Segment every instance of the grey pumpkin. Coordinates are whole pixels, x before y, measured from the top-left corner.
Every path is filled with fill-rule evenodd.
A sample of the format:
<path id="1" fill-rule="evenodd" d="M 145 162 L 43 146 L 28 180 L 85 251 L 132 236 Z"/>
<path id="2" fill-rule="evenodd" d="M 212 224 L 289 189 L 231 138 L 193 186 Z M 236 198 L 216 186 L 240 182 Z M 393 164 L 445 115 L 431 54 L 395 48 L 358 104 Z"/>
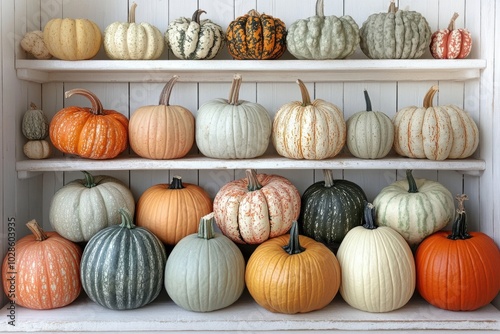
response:
<path id="1" fill-rule="evenodd" d="M 37 107 L 34 103 L 30 103 L 30 109 L 26 111 L 23 117 L 22 122 L 22 132 L 25 137 L 29 140 L 43 140 L 48 136 L 49 132 L 49 123 L 47 118 L 43 111 Z"/>

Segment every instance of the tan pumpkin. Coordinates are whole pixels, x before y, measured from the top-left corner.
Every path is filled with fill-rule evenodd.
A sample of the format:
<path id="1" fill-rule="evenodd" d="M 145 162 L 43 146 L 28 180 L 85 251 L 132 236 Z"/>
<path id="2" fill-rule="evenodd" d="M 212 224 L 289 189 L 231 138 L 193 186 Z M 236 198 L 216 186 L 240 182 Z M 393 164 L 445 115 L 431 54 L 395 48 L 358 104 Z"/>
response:
<path id="1" fill-rule="evenodd" d="M 319 99 L 311 101 L 309 93 L 304 83 L 299 79 L 297 82 L 300 88 L 302 96 L 302 101 L 296 101 L 283 105 L 277 112 L 273 121 L 272 140 L 274 146 L 278 154 L 287 158 L 300 159 L 312 159 L 316 160 L 330 158 L 334 157 L 341 151 L 345 144 L 346 140 L 346 123 L 340 109 L 332 103 Z"/>
<path id="2" fill-rule="evenodd" d="M 173 159 L 183 157 L 189 152 L 193 145 L 195 138 L 195 119 L 191 112 L 182 106 L 168 104 L 173 86 L 179 77 L 174 75 L 164 87 L 160 95 L 160 100 L 158 105 L 144 106 L 137 109 L 132 115 L 129 122 L 129 140 L 132 150 L 140 156 L 145 158 L 154 159 Z"/>
<path id="3" fill-rule="evenodd" d="M 37 59 L 48 59 L 52 58 L 52 56 L 47 48 L 43 39 L 43 32 L 39 30 L 30 31 L 25 34 L 22 39 L 20 43 L 22 49 L 32 56 Z"/>
<path id="4" fill-rule="evenodd" d="M 479 130 L 473 118 L 466 112 L 455 105 L 433 106 L 432 100 L 439 87 L 433 85 L 424 97 L 423 107 L 409 106 L 398 111 L 393 119 L 394 129 L 394 150 L 400 155 L 412 158 L 426 158 L 431 160 L 462 159 L 471 156 L 477 149 L 479 142 Z"/>
<path id="5" fill-rule="evenodd" d="M 50 145 L 48 141 L 41 139 L 43 140 L 31 140 L 24 144 L 23 148 L 23 152 L 28 158 L 33 159 L 43 159 L 48 158 L 51 154 L 51 149 Z"/>

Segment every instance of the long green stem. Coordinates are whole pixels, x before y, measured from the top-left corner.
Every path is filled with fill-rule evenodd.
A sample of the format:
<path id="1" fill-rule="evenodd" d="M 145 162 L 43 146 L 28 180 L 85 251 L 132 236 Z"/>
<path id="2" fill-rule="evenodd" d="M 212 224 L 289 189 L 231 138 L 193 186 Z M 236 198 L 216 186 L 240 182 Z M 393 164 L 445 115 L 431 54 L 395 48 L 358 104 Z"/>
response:
<path id="1" fill-rule="evenodd" d="M 411 169 L 407 169 L 406 172 L 407 181 L 409 186 L 408 192 L 411 193 L 418 193 L 418 190 L 416 182 L 412 174 L 412 170 Z"/>
<path id="2" fill-rule="evenodd" d="M 289 242 L 287 245 L 283 246 L 283 248 L 289 255 L 298 254 L 306 250 L 305 249 L 305 248 L 300 245 L 299 238 L 298 225 L 297 221 L 293 221 L 290 231 L 290 235 Z"/>

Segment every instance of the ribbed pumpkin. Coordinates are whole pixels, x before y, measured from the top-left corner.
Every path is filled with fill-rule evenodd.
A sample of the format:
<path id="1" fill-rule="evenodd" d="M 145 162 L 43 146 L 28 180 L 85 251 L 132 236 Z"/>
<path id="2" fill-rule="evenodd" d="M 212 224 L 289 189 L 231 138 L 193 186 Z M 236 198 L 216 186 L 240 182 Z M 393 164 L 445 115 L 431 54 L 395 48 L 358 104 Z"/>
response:
<path id="1" fill-rule="evenodd" d="M 135 23 L 135 16 L 137 4 L 133 2 L 130 8 L 128 22 L 114 22 L 107 26 L 104 32 L 104 49 L 108 57 L 112 59 L 129 60 L 150 60 L 159 58 L 165 49 L 165 43 L 163 35 L 159 29 L 152 24 L 143 22 L 139 23 Z"/>
<path id="2" fill-rule="evenodd" d="M 195 138 L 195 119 L 191 112 L 187 109 L 178 105 L 170 105 L 170 97 L 172 89 L 179 77 L 174 75 L 165 85 L 160 95 L 159 105 L 155 105 L 143 106 L 134 111 L 130 119 L 128 130 L 129 132 L 129 140 L 132 150 L 140 156 L 149 159 L 174 159 L 183 157 L 189 152 L 193 145 Z"/>
<path id="3" fill-rule="evenodd" d="M 23 152 L 28 158 L 33 159 L 43 159 L 48 158 L 51 154 L 52 151 L 49 142 L 45 140 L 30 140 L 24 144 L 23 147 Z"/>
<path id="4" fill-rule="evenodd" d="M 88 19 L 80 18 L 56 18 L 48 21 L 43 30 L 43 39 L 48 50 L 53 56 L 62 60 L 84 60 L 93 58 L 99 52 L 102 42 L 102 35 L 100 29 L 95 22 Z"/>
<path id="5" fill-rule="evenodd" d="M 25 137 L 29 140 L 42 140 L 46 138 L 49 134 L 49 122 L 46 116 L 43 111 L 37 107 L 34 103 L 30 103 L 30 109 L 25 112 L 23 116 L 22 123 L 22 132 Z"/>
<path id="6" fill-rule="evenodd" d="M 455 29 L 455 20 L 458 18 L 459 14 L 455 12 L 451 19 L 447 29 L 440 29 L 434 32 L 431 37 L 430 50 L 433 57 L 437 59 L 459 59 L 466 58 L 470 53 L 472 46 L 472 37 L 470 32 L 465 29 Z"/>
<path id="7" fill-rule="evenodd" d="M 331 158 L 337 155 L 341 151 L 345 144 L 346 138 L 346 124 L 341 110 L 332 103 L 319 99 L 312 101 L 306 86 L 300 79 L 296 81 L 301 89 L 302 101 L 296 101 L 285 104 L 278 110 L 273 120 L 272 141 L 277 153 L 282 156 L 295 159 L 310 159 L 317 160 Z"/>
<path id="8" fill-rule="evenodd" d="M 414 292 L 416 283 L 416 275 L 415 264 L 412 252 L 406 240 L 392 228 L 383 226 L 377 227 L 374 206 L 370 203 L 366 203 L 364 211 L 363 224 L 354 228 L 347 233 L 338 250 L 337 255 L 342 275 L 340 289 L 340 293 L 345 301 L 354 308 L 369 312 L 389 312 L 400 308 L 407 304 Z"/>
<path id="9" fill-rule="evenodd" d="M 290 230 L 290 234 L 284 235 L 268 240 L 257 247 L 250 257 L 246 267 L 245 280 L 249 293 L 259 305 L 272 312 L 291 314 L 309 312 L 323 308 L 330 303 L 337 294 L 341 280 L 341 276 L 339 262 L 333 253 L 323 244 L 305 236 L 299 236 L 297 223 L 295 220 Z"/>
<path id="10" fill-rule="evenodd" d="M 222 27 L 208 19 L 200 20 L 200 16 L 206 11 L 199 9 L 194 12 L 192 18 L 180 17 L 169 23 L 169 25 L 165 33 L 165 39 L 172 52 L 177 58 L 189 60 L 211 59 L 215 57 L 222 48 L 224 41 L 224 32 Z"/>
<path id="11" fill-rule="evenodd" d="M 412 174 L 412 170 L 406 170 L 406 180 L 399 180 L 384 188 L 380 192 L 375 198 L 373 202 L 377 212 L 377 219 L 379 226 L 387 226 L 391 227 L 400 233 L 410 245 L 414 248 L 426 237 L 442 229 L 453 219 L 455 207 L 454 206 L 453 197 L 448 189 L 438 182 L 425 179 L 415 179 Z"/>
<path id="12" fill-rule="evenodd" d="M 87 241 L 100 230 L 112 225 L 120 224 L 121 217 L 118 211 L 121 208 L 125 208 L 133 215 L 135 208 L 135 203 L 133 195 L 129 188 L 121 181 L 113 177 L 105 175 L 100 175 L 94 176 L 87 172 L 83 172 L 85 177 L 70 182 L 58 190 L 52 197 L 49 209 L 49 220 L 52 226 L 59 234 L 65 238 L 75 242 Z"/>
<path id="13" fill-rule="evenodd" d="M 259 244 L 267 240 L 287 233 L 290 228 L 292 221 L 298 218 L 300 211 L 300 195 L 296 187 L 287 179 L 279 175 L 269 174 L 258 174 L 255 170 L 247 169 L 245 178 L 232 181 L 224 185 L 215 196 L 213 208 L 216 222 L 222 233 L 235 242 L 241 244 Z"/>
<path id="14" fill-rule="evenodd" d="M 239 100 L 239 92 L 242 79 L 240 75 L 235 75 L 232 84 L 228 99 L 219 98 L 206 102 L 199 108 L 196 119 L 196 140 L 197 146 L 201 153 L 208 157 L 226 159 L 232 159 L 253 158 L 264 154 L 268 147 L 272 128 L 272 121 L 267 110 L 260 104 L 243 100 Z"/>
<path id="15" fill-rule="evenodd" d="M 352 17 L 348 15 L 338 17 L 333 15 L 329 16 L 324 16 L 324 0 L 316 0 L 316 15 L 305 19 L 301 19 L 292 23 L 288 29 L 287 36 L 287 48 L 292 55 L 299 59 L 314 59 L 318 60 L 331 59 L 343 59 L 348 57 L 354 53 L 358 47 L 360 39 L 359 34 L 359 27 Z"/>
<path id="16" fill-rule="evenodd" d="M 82 252 L 79 246 L 65 239 L 55 232 L 44 232 L 35 220 L 31 220 L 27 225 L 33 234 L 24 237 L 15 242 L 15 248 L 9 248 L 2 265 L 2 276 L 3 288 L 8 298 L 14 301 L 17 305 L 33 309 L 39 309 L 43 310 L 63 307 L 73 302 L 79 295 L 81 290 L 80 271 L 80 263 Z"/>
<path id="17" fill-rule="evenodd" d="M 410 106 L 402 109 L 397 112 L 393 119 L 395 133 L 394 144 L 394 150 L 400 155 L 412 158 L 426 158 L 431 160 L 462 159 L 471 156 L 477 149 L 479 142 L 479 130 L 473 118 L 466 112 L 455 105 L 433 106 L 432 101 L 439 88 L 434 84 L 424 97 L 423 107 Z"/>
<path id="18" fill-rule="evenodd" d="M 396 7 L 394 0 L 391 0 L 388 12 L 384 13 L 376 13 L 369 16 L 360 29 L 360 47 L 362 51 L 368 58 L 377 59 L 413 59 L 420 58 L 429 47 L 431 35 L 431 29 L 427 21 L 423 15 L 415 11 L 401 10 Z"/>
<path id="19" fill-rule="evenodd" d="M 186 310 L 200 312 L 208 312 L 224 308 L 237 301 L 245 288 L 245 261 L 240 250 L 230 239 L 219 233 L 214 232 L 214 214 L 210 213 L 200 219 L 198 232 L 185 237 L 174 247 L 167 260 L 165 271 L 165 287 L 168 294 L 175 303 Z"/>
<path id="20" fill-rule="evenodd" d="M 365 89 L 364 93 L 366 104 L 366 110 L 355 113 L 346 121 L 347 131 L 347 136 L 346 143 L 349 150 L 353 155 L 359 158 L 370 159 L 377 159 L 385 157 L 389 153 L 392 148 L 394 140 L 394 126 L 391 119 L 388 115 L 380 111 L 372 111 L 372 105 L 367 91 Z"/>
<path id="21" fill-rule="evenodd" d="M 260 13 L 253 9 L 246 14 L 237 18 L 229 23 L 226 33 L 226 42 L 230 55 L 234 58 L 239 60 L 244 59 L 258 59 L 262 60 L 275 59 L 281 57 L 286 50 L 286 26 L 283 21 L 270 15 Z"/>
<path id="22" fill-rule="evenodd" d="M 87 244 L 82 255 L 81 270 L 81 279 L 83 288 L 91 300 L 106 308 L 118 310 L 136 309 L 151 303 L 159 294 L 162 290 L 166 257 L 166 251 L 160 240 L 148 230 L 134 225 L 131 215 L 125 209 L 119 209 L 122 219 L 122 224 L 108 227 L 98 232 Z"/>
<path id="23" fill-rule="evenodd" d="M 360 225 L 363 216 L 364 204 L 367 199 L 366 195 L 361 187 L 351 181 L 345 180 L 334 180 L 332 170 L 327 169 L 323 170 L 324 180 L 315 183 L 308 187 L 302 195 L 301 210 L 299 221 L 299 225 L 301 229 L 301 233 L 318 241 L 323 243 L 330 248 L 336 250 L 347 233 L 353 228 Z"/>
<path id="24" fill-rule="evenodd" d="M 88 98 L 91 103 L 91 108 L 75 106 L 66 107 L 57 112 L 51 120 L 49 130 L 50 138 L 54 146 L 63 153 L 74 154 L 84 158 L 95 159 L 107 159 L 114 158 L 126 149 L 128 145 L 128 121 L 127 117 L 117 111 L 104 109 L 100 101 L 96 95 L 89 91 L 84 89 L 73 89 L 65 92 L 65 97 L 68 98 L 75 94 L 82 95 Z"/>
<path id="25" fill-rule="evenodd" d="M 196 233 L 201 218 L 212 211 L 212 200 L 206 191 L 201 187 L 197 185 L 188 183 L 183 183 L 180 176 L 174 176 L 170 184 L 156 184 L 147 189 L 140 197 L 137 203 L 136 210 L 136 221 L 137 225 L 148 229 L 152 232 L 164 243 L 170 245 L 175 245 L 184 237 L 191 234 Z"/>
<path id="26" fill-rule="evenodd" d="M 457 214 L 452 227 L 452 231 L 439 231 L 426 238 L 418 247 L 415 256 L 417 271 L 417 288 L 421 296 L 432 305 L 443 309 L 455 311 L 473 311 L 490 303 L 500 292 L 500 250 L 492 238 L 481 232 L 468 232 L 467 225 L 467 217 L 463 202 L 468 197 L 465 195 L 457 195 L 458 203 Z"/>

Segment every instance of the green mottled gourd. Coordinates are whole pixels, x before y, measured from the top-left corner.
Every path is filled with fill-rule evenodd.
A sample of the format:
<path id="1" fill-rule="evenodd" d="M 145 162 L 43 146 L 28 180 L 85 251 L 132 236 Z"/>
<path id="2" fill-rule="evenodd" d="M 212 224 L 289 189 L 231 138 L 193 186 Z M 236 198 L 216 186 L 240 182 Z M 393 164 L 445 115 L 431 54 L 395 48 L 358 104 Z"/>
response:
<path id="1" fill-rule="evenodd" d="M 22 132 L 25 137 L 29 140 L 41 140 L 46 138 L 49 134 L 49 122 L 46 116 L 43 111 L 37 107 L 34 103 L 30 103 L 30 109 L 25 112 L 23 116 L 22 123 Z"/>

